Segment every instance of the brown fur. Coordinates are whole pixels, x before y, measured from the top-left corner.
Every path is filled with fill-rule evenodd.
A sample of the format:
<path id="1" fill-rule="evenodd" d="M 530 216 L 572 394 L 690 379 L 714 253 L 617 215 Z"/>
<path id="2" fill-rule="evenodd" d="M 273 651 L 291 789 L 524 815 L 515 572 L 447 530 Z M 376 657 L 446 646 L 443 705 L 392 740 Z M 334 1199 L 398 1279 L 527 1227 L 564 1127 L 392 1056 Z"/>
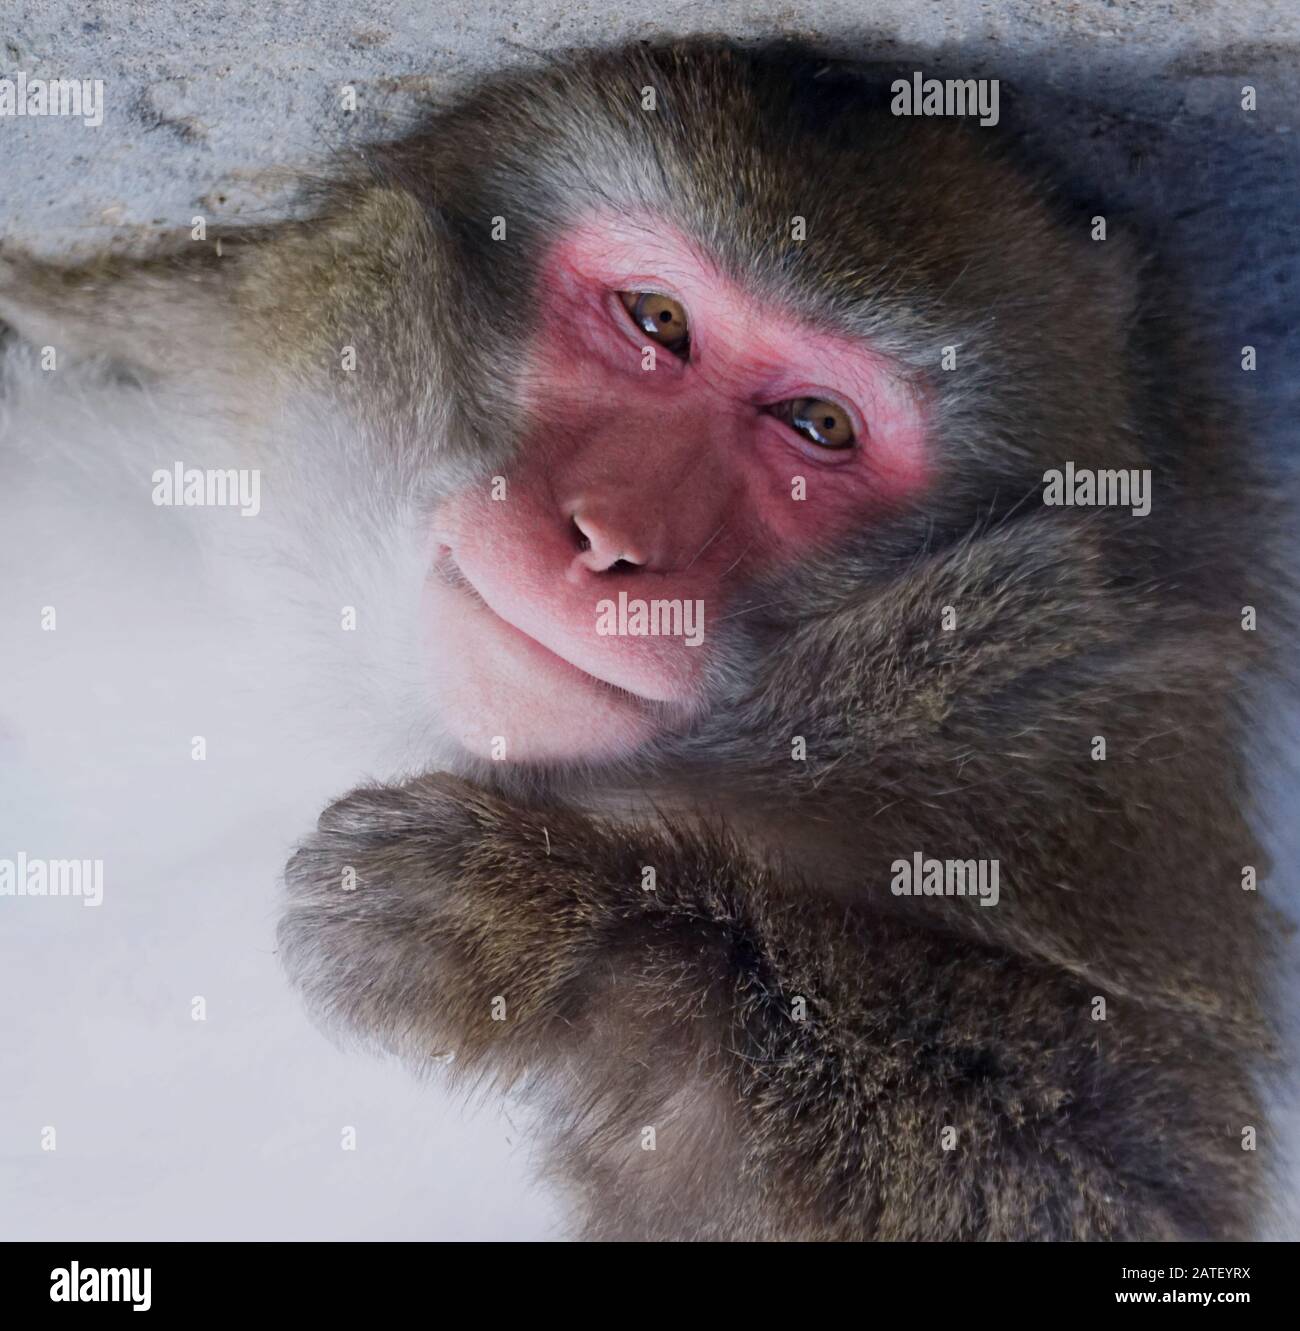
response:
<path id="1" fill-rule="evenodd" d="M 1194 389 L 1196 354 L 1176 328 L 1163 279 L 1119 239 L 1101 245 L 1006 152 L 961 127 L 893 120 L 852 74 L 694 44 L 587 56 L 487 83 L 424 131 L 374 150 L 327 193 L 317 221 L 246 239 L 221 279 L 183 269 L 199 310 L 219 301 L 252 376 L 320 382 L 390 442 L 374 464 L 396 478 L 481 471 L 500 457 L 516 417 L 512 380 L 538 247 L 591 205 L 655 211 L 687 231 L 722 267 L 786 307 L 879 346 L 930 405 L 941 478 L 931 499 L 750 592 L 725 631 L 710 710 L 690 733 L 609 772 L 431 773 L 403 785 L 363 788 L 330 807 L 288 867 L 283 960 L 314 1011 L 423 1068 L 450 1049 L 456 1076 L 520 1088 L 546 1105 L 554 1174 L 572 1190 L 581 1230 L 592 1237 L 975 1239 L 1233 1237 L 1248 1234 L 1259 1191 L 1259 1154 L 1242 1150 L 1243 1127 L 1268 1134 L 1251 1078 L 1270 1044 L 1262 1006 L 1272 924 L 1260 895 L 1240 890 L 1241 866 L 1259 866 L 1242 750 L 1270 652 L 1239 616 L 1269 586 L 1268 515 L 1235 424 Z M 1043 508 L 1042 470 L 1068 460 L 1087 467 L 1152 467 L 1152 515 Z M 892 897 L 889 864 L 914 853 L 1001 861 L 1002 903 Z M 90 279 L 28 274 L 28 303 L 0 292 L 0 313 L 38 335 L 42 317 L 74 318 Z M 341 381 L 333 363 L 346 338 L 362 345 L 357 376 Z M 184 353 L 159 337 L 151 359 L 166 370 Z M 959 347 L 958 371 L 937 370 L 942 346 Z M 808 217 L 808 242 L 788 240 L 791 216 Z M 495 215 L 509 218 L 509 243 L 487 239 Z M 658 89 L 659 113 L 639 109 L 644 85 Z M 792 737 L 806 738 L 807 762 L 791 761 Z"/>

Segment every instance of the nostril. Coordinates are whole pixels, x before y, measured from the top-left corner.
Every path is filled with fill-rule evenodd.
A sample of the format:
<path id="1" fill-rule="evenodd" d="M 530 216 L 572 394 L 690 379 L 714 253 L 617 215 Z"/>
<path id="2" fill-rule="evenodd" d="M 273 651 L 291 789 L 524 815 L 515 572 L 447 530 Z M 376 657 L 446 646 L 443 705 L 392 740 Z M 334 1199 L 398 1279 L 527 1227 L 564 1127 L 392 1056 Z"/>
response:
<path id="1" fill-rule="evenodd" d="M 641 551 L 620 531 L 589 515 L 575 512 L 570 521 L 571 537 L 579 554 L 579 561 L 585 567 L 596 573 L 628 572 L 648 562 Z"/>

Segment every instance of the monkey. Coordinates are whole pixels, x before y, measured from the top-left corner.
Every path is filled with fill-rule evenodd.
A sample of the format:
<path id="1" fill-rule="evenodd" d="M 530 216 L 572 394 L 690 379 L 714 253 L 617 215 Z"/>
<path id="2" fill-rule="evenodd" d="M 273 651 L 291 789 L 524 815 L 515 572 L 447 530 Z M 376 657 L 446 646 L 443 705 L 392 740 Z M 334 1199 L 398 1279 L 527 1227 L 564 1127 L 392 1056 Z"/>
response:
<path id="1" fill-rule="evenodd" d="M 123 378 L 212 468 L 262 468 L 262 516 L 196 519 L 206 557 L 231 576 L 238 601 L 312 625 L 289 645 L 295 704 L 358 715 L 353 772 L 390 767 L 331 800 L 286 862 L 278 944 L 286 974 L 323 1026 L 427 1073 L 521 1097 L 538 1108 L 547 1166 L 579 1236 L 597 1240 L 1125 1240 L 1250 1237 L 1270 1204 L 1269 1122 L 1260 1082 L 1279 1057 L 1270 994 L 1280 922 L 1247 875 L 1268 876 L 1245 753 L 1278 665 L 1275 635 L 1245 626 L 1243 608 L 1278 602 L 1274 502 L 1232 409 L 1205 386 L 1175 288 L 1136 239 L 1093 240 L 1069 203 L 1008 139 L 951 120 L 897 119 L 864 73 L 794 48 L 755 50 L 699 40 L 578 53 L 483 80 L 411 132 L 341 163 L 299 220 L 224 233 L 221 254 L 187 245 L 66 267 L 0 253 L 0 315 L 28 347 L 64 348 L 94 391 Z M 1150 511 L 1044 503 L 1045 474 L 1066 467 L 1151 476 Z M 343 655 L 325 621 L 351 601 L 368 629 Z M 133 439 L 117 446 L 139 471 L 166 453 Z M 12 413 L 33 389 L 11 371 Z"/>

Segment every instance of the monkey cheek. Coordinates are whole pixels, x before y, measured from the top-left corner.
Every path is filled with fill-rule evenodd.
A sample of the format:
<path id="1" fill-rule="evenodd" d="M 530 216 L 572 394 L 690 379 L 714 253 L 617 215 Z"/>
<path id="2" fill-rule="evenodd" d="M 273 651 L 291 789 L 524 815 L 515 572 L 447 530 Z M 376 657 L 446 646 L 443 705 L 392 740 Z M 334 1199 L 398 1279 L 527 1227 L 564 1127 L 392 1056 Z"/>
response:
<path id="1" fill-rule="evenodd" d="M 425 589 L 425 620 L 434 706 L 451 738 L 477 757 L 516 763 L 586 760 L 608 761 L 630 753 L 655 737 L 660 728 L 652 705 L 598 681 L 505 622 L 488 607 L 458 588 L 431 578 Z"/>

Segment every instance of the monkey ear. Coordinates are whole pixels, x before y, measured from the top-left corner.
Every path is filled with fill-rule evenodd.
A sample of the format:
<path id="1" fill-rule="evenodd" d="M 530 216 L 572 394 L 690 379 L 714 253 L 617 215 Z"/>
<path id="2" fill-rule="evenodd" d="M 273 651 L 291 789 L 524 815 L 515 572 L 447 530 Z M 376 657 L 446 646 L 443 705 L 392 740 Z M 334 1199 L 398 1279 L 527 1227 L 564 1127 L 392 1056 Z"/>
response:
<path id="1" fill-rule="evenodd" d="M 164 373 L 201 363 L 211 357 L 214 330 L 221 325 L 221 259 L 212 245 L 188 253 L 178 250 L 143 259 L 107 256 L 79 265 L 61 266 L 9 248 L 0 251 L 0 320 L 24 339 L 40 347 L 50 346 L 74 359 L 103 358 L 146 372 Z"/>

